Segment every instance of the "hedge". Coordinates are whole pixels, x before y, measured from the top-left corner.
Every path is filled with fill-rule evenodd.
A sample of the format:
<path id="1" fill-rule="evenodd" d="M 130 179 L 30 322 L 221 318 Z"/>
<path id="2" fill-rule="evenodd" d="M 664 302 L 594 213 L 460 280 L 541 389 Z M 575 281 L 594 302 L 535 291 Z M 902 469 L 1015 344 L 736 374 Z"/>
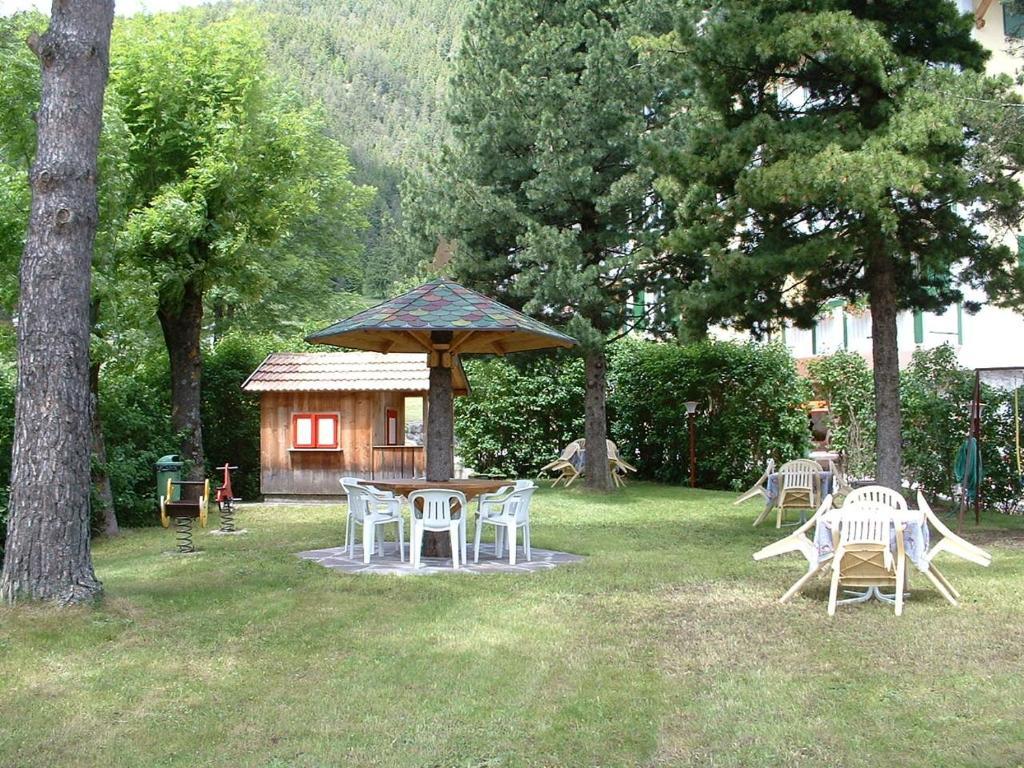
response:
<path id="1" fill-rule="evenodd" d="M 696 398 L 701 404 L 697 417 L 698 483 L 703 487 L 739 488 L 757 478 L 768 455 L 780 459 L 802 455 L 808 445 L 807 416 L 800 406 L 809 396 L 809 387 L 797 374 L 792 360 L 782 347 L 715 342 L 686 346 L 629 339 L 612 346 L 609 356 L 609 430 L 625 457 L 637 465 L 641 477 L 677 484 L 688 479 L 688 440 L 685 401 Z M 566 443 L 583 435 L 584 374 L 581 360 L 565 355 L 539 357 L 519 365 L 503 359 L 468 362 L 467 369 L 474 394 L 456 403 L 456 431 L 461 458 L 476 470 L 529 477 L 556 455 Z"/>
<path id="2" fill-rule="evenodd" d="M 927 494 L 953 497 L 956 483 L 953 472 L 955 454 L 968 433 L 974 382 L 974 371 L 959 366 L 954 349 L 947 344 L 933 349 L 915 351 L 911 363 L 901 376 L 901 400 L 904 440 L 903 451 L 904 477 L 921 487 Z M 981 488 L 982 500 L 986 507 L 994 507 L 1006 512 L 1014 511 L 1024 493 L 1016 467 L 1015 446 L 1015 421 L 1011 393 L 983 386 L 982 401 L 985 406 L 982 413 L 981 447 L 984 476 Z"/>
<path id="3" fill-rule="evenodd" d="M 955 349 L 948 344 L 934 348 L 915 350 L 910 363 L 901 373 L 902 453 L 904 478 L 929 496 L 951 499 L 957 494 L 953 466 L 957 449 L 968 434 L 970 404 L 973 397 L 974 372 L 958 364 Z M 848 450 L 852 476 L 863 478 L 873 477 L 875 463 L 873 385 L 871 372 L 863 358 L 853 353 L 841 352 L 812 362 L 809 368 L 812 380 L 819 395 L 830 400 L 832 407 L 831 439 L 833 447 Z M 984 404 L 981 441 L 984 478 L 981 491 L 984 504 L 1008 513 L 1018 507 L 1023 492 L 1015 461 L 1015 422 L 1011 393 L 983 387 Z"/>
<path id="4" fill-rule="evenodd" d="M 872 477 L 875 470 L 876 440 L 873 373 L 862 355 L 841 351 L 812 361 L 808 366 L 809 375 L 817 397 L 828 401 L 830 405 L 829 441 L 831 449 L 845 452 L 848 472 L 855 477 Z"/>
<path id="5" fill-rule="evenodd" d="M 810 398 L 810 387 L 798 374 L 792 358 L 782 346 L 714 341 L 688 345 L 629 340 L 616 344 L 611 357 L 609 405 L 612 435 L 624 453 L 634 461 L 642 477 L 668 483 L 687 483 L 689 475 L 688 427 L 685 403 L 690 399 L 699 403 L 696 415 L 696 480 L 699 487 L 737 489 L 748 486 L 762 471 L 767 457 L 782 461 L 804 455 L 809 446 L 809 418 L 801 405 Z"/>

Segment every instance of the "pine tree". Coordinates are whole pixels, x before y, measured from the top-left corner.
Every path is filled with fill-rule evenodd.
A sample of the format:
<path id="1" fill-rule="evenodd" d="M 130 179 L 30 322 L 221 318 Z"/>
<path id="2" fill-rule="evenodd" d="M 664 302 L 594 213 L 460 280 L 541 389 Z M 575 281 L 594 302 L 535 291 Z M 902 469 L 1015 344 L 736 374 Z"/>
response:
<path id="1" fill-rule="evenodd" d="M 642 163 L 644 135 L 664 117 L 664 107 L 676 97 L 655 56 L 644 55 L 635 48 L 635 37 L 668 32 L 671 26 L 670 4 L 656 0 L 571 0 L 554 4 L 540 0 L 486 1 L 470 16 L 452 84 L 449 113 L 454 139 L 428 195 L 421 193 L 418 217 L 429 240 L 439 235 L 456 242 L 453 266 L 456 278 L 565 329 L 582 342 L 586 363 L 587 485 L 608 490 L 605 399 L 605 344 L 628 326 L 630 297 L 644 287 L 650 260 L 645 234 L 659 217 L 650 172 Z"/>
<path id="2" fill-rule="evenodd" d="M 986 217 L 1019 220 L 1021 196 L 1019 184 L 980 148 L 996 146 L 986 133 L 994 124 L 974 106 L 999 100 L 1015 101 L 1005 84 L 980 76 L 986 53 L 970 36 L 971 17 L 960 15 L 954 3 L 931 0 L 722 0 L 698 22 L 681 26 L 679 68 L 692 72 L 701 106 L 694 109 L 691 129 L 680 143 L 663 151 L 663 191 L 678 203 L 678 225 L 670 240 L 678 255 L 702 257 L 701 267 L 682 298 L 691 325 L 724 322 L 764 332 L 784 317 L 809 326 L 825 301 L 835 297 L 870 301 L 877 428 L 877 481 L 898 488 L 901 475 L 897 312 L 912 309 L 938 311 L 963 298 L 963 284 L 988 288 L 990 295 L 1006 297 L 1022 284 L 1010 250 L 987 239 L 976 225 Z"/>

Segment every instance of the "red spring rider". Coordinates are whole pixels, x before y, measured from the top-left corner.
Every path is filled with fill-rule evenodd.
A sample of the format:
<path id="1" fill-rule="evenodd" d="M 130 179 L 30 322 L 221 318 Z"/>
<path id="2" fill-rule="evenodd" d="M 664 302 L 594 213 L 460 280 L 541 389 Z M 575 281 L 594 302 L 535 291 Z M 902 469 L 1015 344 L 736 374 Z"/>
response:
<path id="1" fill-rule="evenodd" d="M 223 483 L 217 488 L 215 496 L 220 515 L 220 531 L 226 533 L 236 533 L 234 502 L 242 500 L 234 497 L 231 482 L 231 470 L 237 470 L 238 466 L 231 466 L 226 464 L 216 469 L 223 471 Z"/>

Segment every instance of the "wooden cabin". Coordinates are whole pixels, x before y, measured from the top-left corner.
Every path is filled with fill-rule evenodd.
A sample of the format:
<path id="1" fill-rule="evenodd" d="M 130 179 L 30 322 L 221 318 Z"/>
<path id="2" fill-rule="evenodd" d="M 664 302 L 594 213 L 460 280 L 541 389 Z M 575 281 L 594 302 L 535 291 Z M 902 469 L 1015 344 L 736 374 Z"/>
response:
<path id="1" fill-rule="evenodd" d="M 259 393 L 261 406 L 261 492 L 267 500 L 328 496 L 337 497 L 341 492 L 338 480 L 343 476 L 382 479 L 423 477 L 425 469 L 424 446 L 413 435 L 407 440 L 407 413 L 425 416 L 429 374 L 425 354 L 383 354 L 371 352 L 341 352 L 333 353 L 274 353 L 268 356 L 241 386 L 244 391 Z M 468 384 L 461 364 L 453 368 L 453 383 L 456 396 L 468 393 Z"/>

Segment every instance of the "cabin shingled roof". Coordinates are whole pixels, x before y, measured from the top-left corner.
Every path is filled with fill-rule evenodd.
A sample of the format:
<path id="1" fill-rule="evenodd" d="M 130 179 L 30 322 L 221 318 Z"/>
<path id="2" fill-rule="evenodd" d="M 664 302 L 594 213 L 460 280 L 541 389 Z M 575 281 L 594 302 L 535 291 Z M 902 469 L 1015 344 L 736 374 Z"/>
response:
<path id="1" fill-rule="evenodd" d="M 410 353 L 337 352 L 333 353 L 271 353 L 257 368 L 242 385 L 243 390 L 249 392 L 296 392 L 387 391 L 426 392 L 429 388 L 429 371 L 426 354 Z M 465 394 L 469 391 L 466 376 L 460 362 L 453 366 L 453 386 L 456 394 Z"/>

